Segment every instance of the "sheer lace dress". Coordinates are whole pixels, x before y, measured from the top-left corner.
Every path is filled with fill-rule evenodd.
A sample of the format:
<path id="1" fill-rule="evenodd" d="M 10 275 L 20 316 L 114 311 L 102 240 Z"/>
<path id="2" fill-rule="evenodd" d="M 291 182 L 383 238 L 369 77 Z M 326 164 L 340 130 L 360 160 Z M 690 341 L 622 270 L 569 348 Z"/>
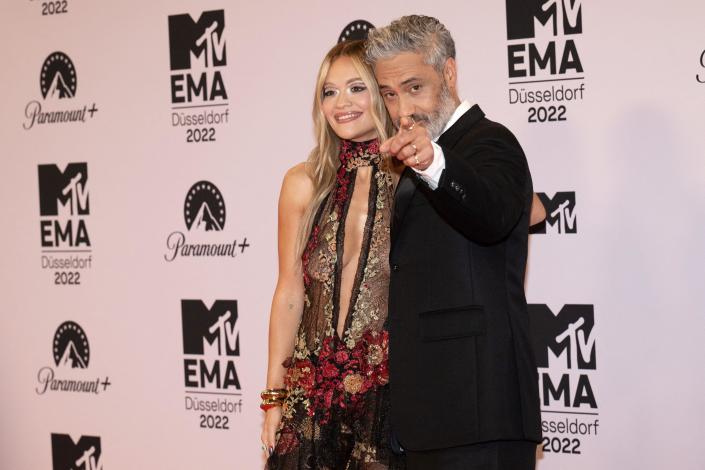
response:
<path id="1" fill-rule="evenodd" d="M 276 448 L 267 463 L 267 469 L 362 470 L 400 469 L 404 466 L 389 447 L 388 335 L 386 329 L 389 270 L 390 226 L 393 197 L 393 186 L 390 174 L 382 169 L 377 140 L 362 143 L 342 141 L 340 151 L 340 164 L 334 188 L 322 204 L 314 220 L 312 230 L 302 257 L 305 291 L 305 305 L 293 355 L 283 364 L 287 367 L 286 386 L 289 391 Z M 366 216 L 358 253 L 344 253 L 353 243 L 346 245 L 346 235 L 350 237 L 348 213 L 357 185 L 363 192 L 366 180 L 357 173 L 366 167 L 365 176 L 369 178 Z"/>

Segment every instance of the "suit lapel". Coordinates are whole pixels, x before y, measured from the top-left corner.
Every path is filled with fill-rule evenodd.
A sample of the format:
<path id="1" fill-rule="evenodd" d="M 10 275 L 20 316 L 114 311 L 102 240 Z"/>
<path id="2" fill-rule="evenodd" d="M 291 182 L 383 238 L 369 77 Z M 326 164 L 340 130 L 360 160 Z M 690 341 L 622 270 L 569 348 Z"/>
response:
<path id="1" fill-rule="evenodd" d="M 470 129 L 474 125 L 486 115 L 477 104 L 474 105 L 465 113 L 448 129 L 439 137 L 438 142 L 439 145 L 446 148 L 453 148 L 458 142 Z"/>
<path id="2" fill-rule="evenodd" d="M 416 190 L 417 183 L 411 169 L 406 167 L 401 176 L 395 193 L 393 217 L 391 231 L 391 239 L 393 245 L 396 240 L 399 228 L 400 227 L 409 204 Z"/>

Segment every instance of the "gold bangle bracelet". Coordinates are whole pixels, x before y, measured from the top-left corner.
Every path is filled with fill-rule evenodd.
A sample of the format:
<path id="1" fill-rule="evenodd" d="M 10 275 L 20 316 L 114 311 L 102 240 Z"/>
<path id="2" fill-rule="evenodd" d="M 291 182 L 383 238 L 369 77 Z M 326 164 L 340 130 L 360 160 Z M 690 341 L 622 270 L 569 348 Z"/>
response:
<path id="1" fill-rule="evenodd" d="M 278 406 L 282 406 L 284 402 L 284 400 L 262 400 L 262 402 L 261 404 L 266 406 L 271 405 Z"/>
<path id="2" fill-rule="evenodd" d="M 280 400 L 282 401 L 286 399 L 288 397 L 285 395 L 281 395 L 279 396 L 261 396 L 261 399 L 264 400 Z"/>
<path id="3" fill-rule="evenodd" d="M 288 395 L 288 391 L 285 389 L 277 389 L 275 390 L 267 390 L 263 391 L 260 395 L 262 399 L 269 398 L 276 398 L 285 397 Z"/>
<path id="4" fill-rule="evenodd" d="M 263 401 L 283 401 L 288 397 L 284 396 L 279 396 L 275 397 L 261 397 Z"/>
<path id="5" fill-rule="evenodd" d="M 276 402 L 278 403 L 266 403 L 264 402 L 259 405 L 260 407 L 263 411 L 266 411 L 272 408 L 278 407 L 282 407 L 282 403 Z"/>
<path id="6" fill-rule="evenodd" d="M 284 403 L 286 400 L 286 398 L 264 398 L 260 401 L 262 401 L 262 403 Z"/>

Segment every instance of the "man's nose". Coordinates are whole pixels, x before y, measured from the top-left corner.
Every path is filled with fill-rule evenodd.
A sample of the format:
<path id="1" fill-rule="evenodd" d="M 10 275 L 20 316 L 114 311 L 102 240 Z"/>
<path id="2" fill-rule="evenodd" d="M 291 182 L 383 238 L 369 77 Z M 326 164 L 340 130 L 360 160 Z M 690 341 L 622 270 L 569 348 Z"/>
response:
<path id="1" fill-rule="evenodd" d="M 408 98 L 404 98 L 400 97 L 398 101 L 398 106 L 399 118 L 406 116 L 411 116 L 413 113 L 414 115 L 415 107 L 413 104 Z"/>

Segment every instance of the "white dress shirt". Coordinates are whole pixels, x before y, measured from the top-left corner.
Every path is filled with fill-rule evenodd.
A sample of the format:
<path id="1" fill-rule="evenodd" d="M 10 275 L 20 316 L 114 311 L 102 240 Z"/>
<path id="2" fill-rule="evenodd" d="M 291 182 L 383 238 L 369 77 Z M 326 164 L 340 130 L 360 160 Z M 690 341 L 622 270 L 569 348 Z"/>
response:
<path id="1" fill-rule="evenodd" d="M 433 160 L 426 170 L 419 170 L 412 168 L 428 185 L 431 189 L 435 190 L 438 186 L 441 175 L 445 167 L 445 157 L 442 148 L 436 143 L 437 139 L 432 142 L 433 152 Z M 445 133 L 457 120 L 471 108 L 470 104 L 467 100 L 463 100 L 451 116 L 441 134 Z"/>

